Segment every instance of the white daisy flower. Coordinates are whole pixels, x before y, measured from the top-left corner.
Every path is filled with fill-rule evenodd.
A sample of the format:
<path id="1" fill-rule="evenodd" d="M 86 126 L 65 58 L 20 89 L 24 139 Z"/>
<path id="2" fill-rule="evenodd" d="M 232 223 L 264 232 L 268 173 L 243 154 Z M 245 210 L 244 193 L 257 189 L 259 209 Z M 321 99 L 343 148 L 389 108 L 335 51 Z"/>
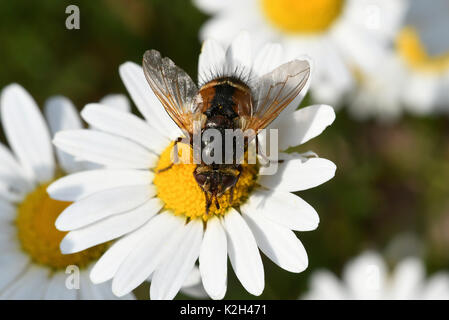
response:
<path id="1" fill-rule="evenodd" d="M 146 81 L 142 68 L 130 61 L 120 66 L 120 74 L 127 89 L 145 120 L 130 114 L 125 116 L 96 104 L 87 105 L 81 114 L 86 122 L 102 131 L 83 130 L 67 131 L 57 134 L 54 140 L 55 145 L 79 158 L 105 165 L 104 169 L 78 173 L 64 177 L 49 186 L 48 191 L 53 198 L 65 201 L 75 201 L 57 218 L 56 227 L 69 232 L 60 245 L 64 253 L 74 253 L 120 237 L 96 264 L 91 273 L 91 280 L 96 284 L 112 279 L 112 291 L 119 296 L 125 295 L 150 276 L 152 280 L 150 294 L 151 299 L 173 299 L 198 259 L 203 287 L 211 298 L 220 299 L 224 297 L 227 289 L 227 256 L 241 283 L 250 294 L 260 295 L 264 288 L 264 271 L 259 249 L 283 269 L 293 272 L 300 272 L 307 268 L 308 260 L 305 249 L 292 230 L 299 231 L 313 230 L 318 226 L 319 218 L 315 210 L 303 200 L 292 193 L 317 186 L 334 177 L 336 166 L 329 160 L 297 154 L 280 154 L 287 161 L 280 163 L 277 175 L 261 175 L 262 166 L 245 164 L 231 200 L 229 191 L 218 199 L 221 208 L 212 205 L 206 214 L 205 195 L 193 177 L 196 164 L 175 164 L 169 170 L 159 171 L 170 166 L 173 141 L 182 134 Z M 279 64 L 272 54 L 280 51 L 277 45 L 268 45 L 252 58 L 249 34 L 243 34 L 236 38 L 226 52 L 216 41 L 209 40 L 204 44 L 199 60 L 199 79 L 210 79 L 211 72 L 227 70 L 250 70 L 253 85 L 257 84 L 258 75 L 273 70 Z M 320 134 L 336 118 L 332 106 L 316 105 L 294 111 L 305 93 L 301 91 L 300 98 L 293 101 L 294 106 L 286 108 L 276 125 L 279 129 L 279 144 L 281 150 L 304 143 Z"/>
<path id="2" fill-rule="evenodd" d="M 0 144 L 0 299 L 115 299 L 108 285 L 93 285 L 88 279 L 89 269 L 93 263 L 106 250 L 107 245 L 101 245 L 73 255 L 61 255 L 59 248 L 59 244 L 65 233 L 57 230 L 54 225 L 56 218 L 71 203 L 52 200 L 45 191 L 49 183 L 64 174 L 84 170 L 86 163 L 76 161 L 73 157 L 61 151 L 57 151 L 55 160 L 49 131 L 36 103 L 27 91 L 18 84 L 11 84 L 1 91 L 1 119 L 4 131 L 12 151 Z M 67 129 L 81 129 L 82 125 L 76 109 L 67 98 L 59 96 L 48 99 L 45 105 L 45 113 L 52 133 Z M 128 108 L 125 96 L 107 96 L 103 101 L 111 108 L 125 110 Z M 77 266 L 73 269 L 65 267 Z"/>
<path id="3" fill-rule="evenodd" d="M 318 101 L 337 105 L 342 99 L 356 84 L 352 71 L 355 68 L 366 71 L 373 70 L 381 48 L 394 34 L 404 11 L 404 0 L 248 0 L 244 1 L 197 0 L 193 2 L 205 12 L 214 16 L 201 29 L 201 39 L 214 38 L 228 44 L 240 30 L 249 30 L 259 45 L 269 41 L 280 42 L 286 49 L 289 60 L 300 52 L 311 56 L 317 65 L 311 89 L 313 98 Z"/>
<path id="4" fill-rule="evenodd" d="M 374 72 L 360 73 L 360 87 L 355 94 L 351 109 L 356 117 L 363 118 L 374 116 L 382 120 L 396 120 L 404 110 L 417 114 L 428 114 L 441 111 L 448 112 L 449 96 L 449 41 L 446 35 L 449 25 L 449 3 L 445 0 L 436 0 L 430 5 L 423 2 L 410 0 L 407 13 L 403 22 L 403 26 L 399 30 L 391 47 L 387 47 L 379 60 Z"/>
<path id="5" fill-rule="evenodd" d="M 358 87 L 353 91 L 349 101 L 349 112 L 355 119 L 364 120 L 371 118 L 375 118 L 380 122 L 392 122 L 398 119 L 403 113 L 403 105 L 401 101 L 401 97 L 403 93 L 400 89 L 405 78 L 404 70 L 400 60 L 391 52 L 387 50 L 383 53 L 383 57 L 380 61 L 377 72 L 368 73 L 358 72 Z"/>
<path id="6" fill-rule="evenodd" d="M 449 274 L 440 272 L 433 275 L 427 279 L 424 265 L 422 261 L 417 258 L 407 258 L 402 260 L 391 273 L 389 271 L 385 262 L 380 255 L 374 252 L 369 251 L 364 253 L 347 264 L 343 271 L 342 280 L 340 280 L 332 273 L 328 271 L 316 271 L 311 278 L 309 291 L 304 298 L 309 299 L 323 300 L 346 299 L 354 300 L 371 299 L 390 300 L 395 299 L 406 300 L 449 299 Z"/>

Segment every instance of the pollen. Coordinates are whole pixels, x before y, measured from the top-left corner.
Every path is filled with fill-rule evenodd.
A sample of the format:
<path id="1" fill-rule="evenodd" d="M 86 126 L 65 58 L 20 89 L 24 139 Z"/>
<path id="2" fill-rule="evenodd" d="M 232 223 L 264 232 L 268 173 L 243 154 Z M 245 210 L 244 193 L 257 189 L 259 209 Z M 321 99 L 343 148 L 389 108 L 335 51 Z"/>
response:
<path id="1" fill-rule="evenodd" d="M 267 19 L 277 28 L 284 32 L 293 34 L 306 33 L 322 33 L 329 29 L 341 14 L 345 0 L 261 0 L 261 8 Z"/>
<path id="2" fill-rule="evenodd" d="M 410 67 L 416 70 L 431 73 L 442 73 L 449 69 L 449 53 L 436 56 L 429 55 L 424 45 L 421 41 L 417 32 L 413 27 L 407 26 L 400 31 L 396 40 L 396 47 L 399 54 Z"/>
<path id="3" fill-rule="evenodd" d="M 179 216 L 184 216 L 190 219 L 200 218 L 205 221 L 214 216 L 222 216 L 226 214 L 231 207 L 238 207 L 246 201 L 250 193 L 256 185 L 258 169 L 258 164 L 242 164 L 243 170 L 233 192 L 232 203 L 230 190 L 226 191 L 222 196 L 218 198 L 219 206 L 219 210 L 213 202 L 209 210 L 208 214 L 206 214 L 206 205 L 204 193 L 195 180 L 193 173 L 197 165 L 191 162 L 187 163 L 182 161 L 178 164 L 174 164 L 170 169 L 158 172 L 158 171 L 169 167 L 172 163 L 172 157 L 173 143 L 162 152 L 155 170 L 156 174 L 153 182 L 157 190 L 157 195 L 164 203 L 166 209 Z M 182 159 L 181 149 L 187 150 L 178 144 L 179 155 Z M 189 160 L 193 160 L 191 155 Z M 192 153 L 190 148 L 190 154 Z"/>
<path id="4" fill-rule="evenodd" d="M 38 186 L 34 191 L 29 193 L 18 207 L 17 212 L 16 224 L 18 232 L 18 237 L 23 250 L 30 256 L 33 262 L 46 266 L 54 270 L 64 269 L 71 264 L 83 268 L 100 257 L 106 249 L 107 244 L 103 244 L 74 254 L 64 255 L 60 252 L 59 244 L 67 232 L 62 232 L 56 229 L 55 224 L 56 219 L 61 212 L 72 203 L 64 202 L 51 199 L 45 190 L 50 183 Z"/>

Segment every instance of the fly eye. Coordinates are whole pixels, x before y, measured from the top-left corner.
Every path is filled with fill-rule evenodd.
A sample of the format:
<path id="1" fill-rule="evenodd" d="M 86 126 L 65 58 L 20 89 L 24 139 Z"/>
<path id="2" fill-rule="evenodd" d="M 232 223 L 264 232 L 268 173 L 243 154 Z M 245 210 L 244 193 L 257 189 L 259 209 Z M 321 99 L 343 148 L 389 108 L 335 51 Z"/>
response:
<path id="1" fill-rule="evenodd" d="M 223 191 L 224 191 L 233 186 L 237 183 L 237 177 L 235 176 L 229 175 L 226 175 L 222 176 L 222 181 Z"/>

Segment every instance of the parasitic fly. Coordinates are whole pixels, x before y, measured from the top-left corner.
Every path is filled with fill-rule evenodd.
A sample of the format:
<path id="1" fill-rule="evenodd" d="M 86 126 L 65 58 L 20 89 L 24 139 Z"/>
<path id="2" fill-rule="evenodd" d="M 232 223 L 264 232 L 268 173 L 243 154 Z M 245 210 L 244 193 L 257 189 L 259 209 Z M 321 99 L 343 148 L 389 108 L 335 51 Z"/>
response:
<path id="1" fill-rule="evenodd" d="M 249 143 L 260 131 L 268 126 L 303 89 L 309 77 L 310 67 L 308 61 L 294 60 L 281 65 L 272 71 L 258 78 L 250 85 L 248 80 L 231 72 L 226 75 L 216 75 L 198 88 L 187 73 L 177 66 L 167 57 L 162 58 L 160 53 L 154 49 L 145 52 L 143 60 L 143 68 L 145 76 L 151 88 L 160 101 L 171 118 L 183 132 L 192 138 L 195 130 L 199 129 L 202 136 L 210 129 L 218 130 L 221 134 L 228 129 L 254 132 L 245 140 L 244 147 L 246 152 Z M 218 198 L 230 189 L 232 198 L 233 188 L 239 179 L 243 167 L 236 161 L 230 164 L 223 162 L 206 163 L 202 161 L 196 167 L 193 174 L 196 181 L 205 194 L 206 208 L 206 214 L 215 198 L 215 206 L 219 207 Z M 201 141 L 202 154 L 206 154 L 214 151 L 207 143 Z M 228 152 L 235 152 L 234 148 Z M 170 166 L 162 170 L 169 170 Z M 224 133 L 221 138 L 225 139 Z"/>

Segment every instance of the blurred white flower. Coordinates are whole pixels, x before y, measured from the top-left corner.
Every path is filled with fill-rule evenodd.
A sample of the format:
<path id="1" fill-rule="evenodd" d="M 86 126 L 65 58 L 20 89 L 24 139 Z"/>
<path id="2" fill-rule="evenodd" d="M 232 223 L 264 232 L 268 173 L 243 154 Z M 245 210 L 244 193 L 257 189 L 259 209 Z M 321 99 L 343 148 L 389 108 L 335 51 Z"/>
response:
<path id="1" fill-rule="evenodd" d="M 107 247 L 102 246 L 74 255 L 62 255 L 59 249 L 59 243 L 65 234 L 57 230 L 54 224 L 57 216 L 69 203 L 50 199 L 45 189 L 48 184 L 62 174 L 75 172 L 86 168 L 87 163 L 77 161 L 72 156 L 60 151 L 56 152 L 56 162 L 51 142 L 51 135 L 61 130 L 83 128 L 77 111 L 69 99 L 60 96 L 50 98 L 45 104 L 45 113 L 50 131 L 35 101 L 25 89 L 17 84 L 11 84 L 1 91 L 1 118 L 4 131 L 12 151 L 0 144 L 0 299 L 117 299 L 111 292 L 110 284 L 94 285 L 89 281 L 89 270 L 93 263 Z M 123 96 L 107 96 L 104 101 L 109 107 L 123 111 L 128 109 L 127 99 Z M 76 266 L 71 268 L 66 272 L 66 266 Z M 125 298 L 134 298 L 131 294 Z"/>
<path id="2" fill-rule="evenodd" d="M 399 299 L 404 300 L 449 299 L 449 273 L 437 273 L 426 279 L 425 269 L 422 261 L 417 258 L 407 258 L 401 261 L 396 267 L 393 272 L 390 272 L 381 256 L 373 252 L 366 252 L 356 258 L 345 266 L 341 280 L 331 272 L 325 270 L 317 271 L 312 275 L 310 283 L 310 289 L 303 298 L 317 300 L 323 300 L 327 299 L 331 300 L 338 299 L 360 300 L 365 299 L 386 300 Z"/>
<path id="3" fill-rule="evenodd" d="M 364 72 L 373 71 L 382 48 L 395 33 L 404 12 L 404 0 L 243 0 L 194 0 L 195 4 L 205 12 L 214 16 L 202 27 L 200 35 L 202 39 L 213 38 L 228 44 L 240 30 L 249 30 L 256 40 L 256 49 L 271 41 L 280 42 L 286 50 L 286 60 L 301 54 L 306 54 L 312 57 L 316 65 L 311 87 L 312 97 L 319 102 L 337 105 L 356 84 L 352 70 L 356 68 Z"/>
<path id="4" fill-rule="evenodd" d="M 408 10 L 402 25 L 390 46 L 386 46 L 378 61 L 378 65 L 373 72 L 358 72 L 359 87 L 355 90 L 350 109 L 356 117 L 361 118 L 376 117 L 381 120 L 393 120 L 399 117 L 404 110 L 416 114 L 426 114 L 442 112 L 449 112 L 449 38 L 446 33 L 449 28 L 449 2 L 445 0 L 437 0 L 430 2 L 415 0 L 409 0 Z"/>

